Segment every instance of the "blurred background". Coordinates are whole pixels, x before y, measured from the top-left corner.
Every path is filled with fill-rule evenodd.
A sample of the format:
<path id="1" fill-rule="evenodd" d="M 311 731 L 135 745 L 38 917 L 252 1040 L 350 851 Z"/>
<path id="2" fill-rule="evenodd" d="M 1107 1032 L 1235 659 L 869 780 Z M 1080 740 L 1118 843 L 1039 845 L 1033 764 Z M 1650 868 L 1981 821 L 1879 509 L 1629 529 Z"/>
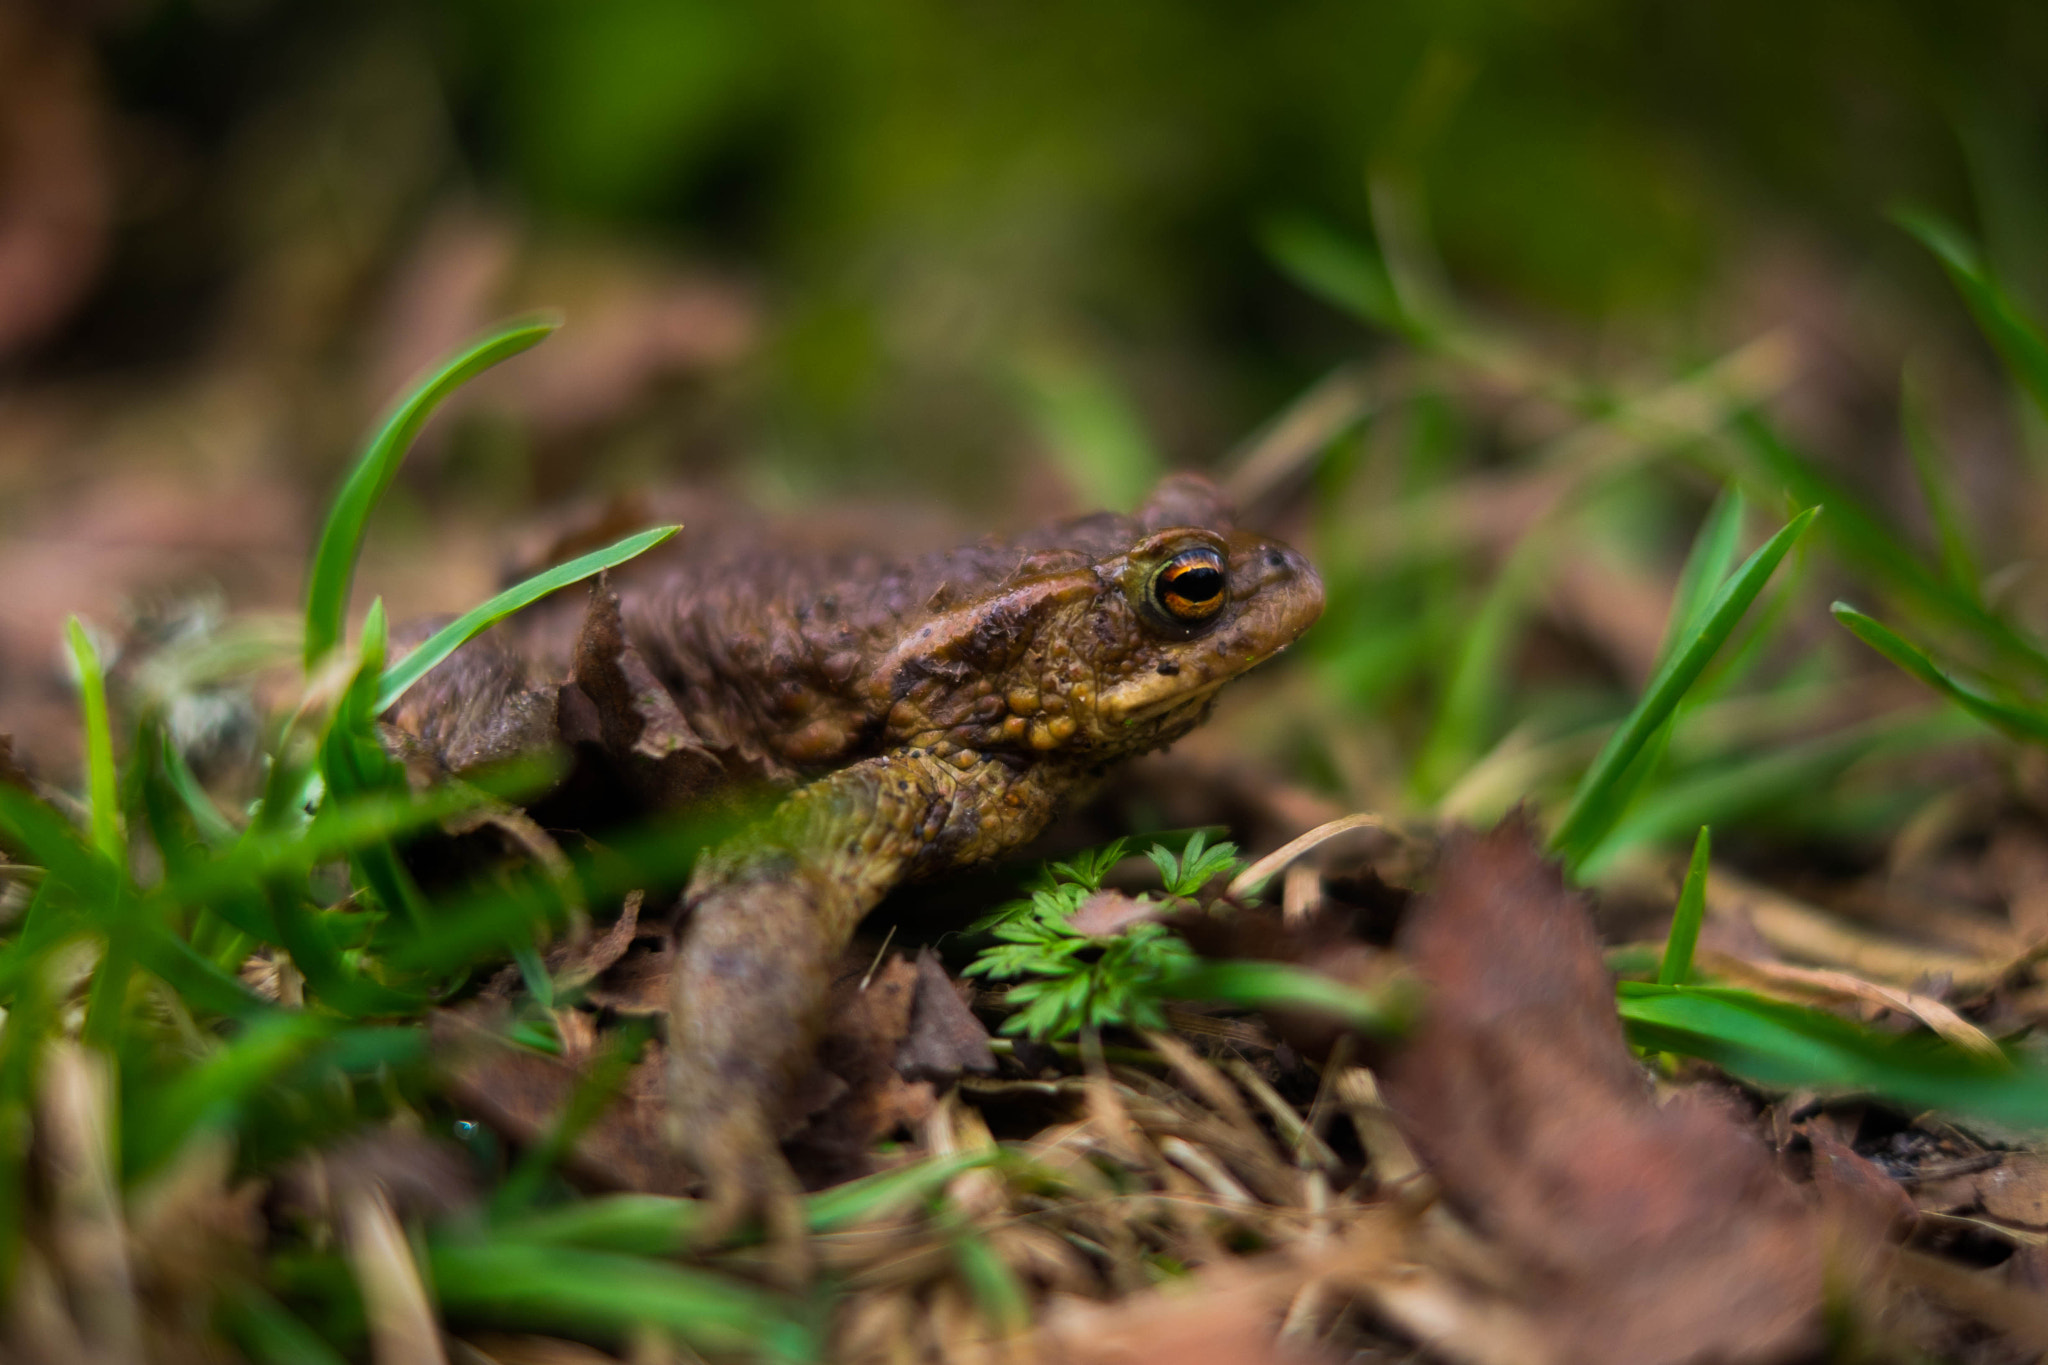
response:
<path id="1" fill-rule="evenodd" d="M 291 607 L 318 511 L 361 434 L 409 376 L 491 321 L 544 304 L 568 319 L 557 337 L 471 387 L 430 432 L 378 516 L 363 581 L 403 614 L 466 607 L 496 583 L 521 529 L 582 501 L 667 482 L 715 483 L 771 507 L 939 502 L 976 527 L 1135 498 L 1161 467 L 1218 469 L 1325 564 L 1333 605 L 1313 644 L 1324 711 L 1413 718 L 1392 740 L 1359 731 L 1308 766 L 1349 801 L 1437 799 L 1510 729 L 1499 698 L 1440 695 L 1492 648 L 1497 682 L 1567 678 L 1625 690 L 1647 671 L 1690 531 L 1725 476 L 1695 440 L 1741 406 L 1764 400 L 1820 463 L 1924 534 L 1898 419 L 1901 368 L 1916 365 L 1966 505 L 2001 564 L 2025 557 L 2041 507 L 2027 464 L 2044 449 L 1930 256 L 1884 216 L 1897 200 L 1932 206 L 1974 232 L 2017 299 L 2048 305 L 2048 10 L 2027 0 L 1929 5 L 1900 0 L 1448 0 L 1273 5 L 876 0 L 600 0 L 0 0 L 0 727 L 64 772 L 76 750 L 73 692 L 56 659 L 64 614 L 130 627 L 164 594 L 241 610 Z M 1516 546 L 1556 508 L 1518 469 L 1647 394 L 1708 407 L 1636 442 L 1620 465 L 1686 456 L 1647 479 L 1601 477 L 1604 505 L 1515 597 L 1496 590 Z M 1447 521 L 1387 514 L 1432 491 Z"/>

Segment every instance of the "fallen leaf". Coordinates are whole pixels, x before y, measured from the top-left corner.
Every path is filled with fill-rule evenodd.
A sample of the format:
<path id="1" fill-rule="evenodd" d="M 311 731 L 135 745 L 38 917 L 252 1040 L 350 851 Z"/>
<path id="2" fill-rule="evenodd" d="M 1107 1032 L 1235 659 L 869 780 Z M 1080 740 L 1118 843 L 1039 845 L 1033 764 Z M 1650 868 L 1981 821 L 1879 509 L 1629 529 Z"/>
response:
<path id="1" fill-rule="evenodd" d="M 562 736 L 587 748 L 591 740 L 641 798 L 661 808 L 676 808 L 709 793 L 723 777 L 723 765 L 683 717 L 670 690 L 658 679 L 626 634 L 609 573 L 600 575 L 590 592 L 589 604 L 574 653 L 574 688 L 589 707 L 576 706 L 565 688 Z M 594 724 L 594 733 L 585 734 L 580 727 L 586 719 Z"/>
<path id="2" fill-rule="evenodd" d="M 1072 932 L 1093 937 L 1112 937 L 1125 932 L 1133 926 L 1160 919 L 1168 907 L 1158 902 L 1112 890 L 1101 890 L 1085 898 L 1066 922 Z"/>
<path id="3" fill-rule="evenodd" d="M 1660 1107 L 1624 1040 L 1587 908 L 1538 852 L 1526 819 L 1512 817 L 1488 835 L 1456 834 L 1445 847 L 1436 888 L 1417 903 L 1399 942 L 1430 991 L 1423 1023 L 1382 1069 L 1382 1089 L 1399 1125 L 1453 1206 L 1498 1247 L 1523 1278 L 1514 1291 L 1537 1320 L 1554 1361 L 1598 1363 L 1785 1360 L 1820 1345 L 1823 1263 L 1815 1214 L 1758 1141 L 1719 1108 L 1684 1095 Z"/>
<path id="4" fill-rule="evenodd" d="M 513 1142 L 530 1145 L 547 1139 L 583 1077 L 580 1069 L 563 1060 L 510 1042 L 490 1021 L 496 1010 L 440 1010 L 433 1018 L 430 1033 L 435 1059 L 447 1077 L 449 1092 L 458 1105 Z M 581 1185 L 595 1190 L 683 1194 L 693 1185 L 692 1175 L 668 1143 L 660 1049 L 651 1045 L 629 1071 L 619 1093 L 576 1139 L 564 1159 L 565 1170 Z"/>
<path id="5" fill-rule="evenodd" d="M 906 1080 L 953 1084 L 962 1072 L 991 1073 L 997 1068 L 987 1030 L 966 1003 L 935 953 L 929 947 L 921 948 L 916 960 L 917 978 L 908 1032 L 897 1050 L 893 1064 Z"/>
<path id="6" fill-rule="evenodd" d="M 909 1034 L 920 973 L 908 959 L 897 953 L 871 970 L 868 962 L 851 953 L 831 993 L 826 1030 L 818 1049 L 814 1073 L 799 1085 L 798 1108 L 812 1110 L 784 1143 L 792 1165 L 810 1189 L 868 1173 L 868 1151 L 880 1137 L 923 1120 L 936 1101 L 936 1089 L 928 1082 L 907 1080 L 896 1068 L 895 1057 Z"/>

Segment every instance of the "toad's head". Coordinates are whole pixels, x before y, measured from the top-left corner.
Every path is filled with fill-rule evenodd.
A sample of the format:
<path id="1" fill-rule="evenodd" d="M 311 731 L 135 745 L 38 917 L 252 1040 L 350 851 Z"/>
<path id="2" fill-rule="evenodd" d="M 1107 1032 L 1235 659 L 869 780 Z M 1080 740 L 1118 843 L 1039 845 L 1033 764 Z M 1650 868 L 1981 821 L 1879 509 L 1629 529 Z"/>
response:
<path id="1" fill-rule="evenodd" d="M 986 589 L 916 625 L 871 676 L 886 692 L 891 741 L 961 758 L 994 753 L 1102 761 L 1163 746 L 1201 721 L 1220 686 L 1291 644 L 1321 614 L 1321 579 L 1303 556 L 1276 541 L 1235 528 L 1211 484 L 1185 474 L 1170 479 L 1131 517 L 1098 516 L 1069 522 L 1016 546 L 1015 568 Z"/>

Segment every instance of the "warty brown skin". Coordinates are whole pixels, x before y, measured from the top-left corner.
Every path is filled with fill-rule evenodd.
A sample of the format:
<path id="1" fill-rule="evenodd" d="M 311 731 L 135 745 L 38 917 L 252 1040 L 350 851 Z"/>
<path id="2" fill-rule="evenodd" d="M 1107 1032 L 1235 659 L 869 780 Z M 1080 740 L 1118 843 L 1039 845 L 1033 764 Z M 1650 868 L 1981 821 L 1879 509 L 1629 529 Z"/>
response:
<path id="1" fill-rule="evenodd" d="M 900 882 L 983 861 L 1025 842 L 1117 760 L 1163 746 L 1201 721 L 1220 685 L 1290 644 L 1321 612 L 1322 584 L 1307 560 L 1280 544 L 1235 528 L 1212 485 L 1194 476 L 1174 476 L 1132 516 L 1099 515 L 898 563 L 871 556 L 771 552 L 709 536 L 664 578 L 621 594 L 623 634 L 668 692 L 720 781 L 767 783 L 790 790 L 773 812 L 702 858 L 685 893 L 688 919 L 674 980 L 670 1022 L 671 1086 L 679 1140 L 707 1183 L 713 1230 L 759 1210 L 783 1249 L 803 1244 L 797 1184 L 778 1153 L 779 1120 L 816 1044 L 832 969 L 862 916 Z M 459 672 L 399 722 L 449 752 L 488 749 L 513 708 L 499 663 L 496 701 L 463 689 Z M 1161 598 L 1167 567 L 1192 564 L 1222 573 L 1177 580 L 1205 599 L 1200 620 L 1177 621 Z M 563 645 L 522 650 L 541 677 L 568 671 Z"/>

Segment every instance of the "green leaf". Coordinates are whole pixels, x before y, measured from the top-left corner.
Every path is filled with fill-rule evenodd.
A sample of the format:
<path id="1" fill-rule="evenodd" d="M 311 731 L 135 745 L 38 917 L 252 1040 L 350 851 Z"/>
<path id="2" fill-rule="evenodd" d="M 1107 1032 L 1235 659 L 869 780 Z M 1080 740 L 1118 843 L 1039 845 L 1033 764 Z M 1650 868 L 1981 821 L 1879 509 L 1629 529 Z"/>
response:
<path id="1" fill-rule="evenodd" d="M 1643 1048 L 1700 1057 L 1746 1079 L 1770 1086 L 1873 1094 L 1909 1111 L 1930 1109 L 2021 1128 L 2048 1129 L 2048 1070 L 2037 1060 L 1983 1058 L 1927 1035 L 1898 1037 L 1863 1028 L 1835 1015 L 1728 988 L 1625 982 L 1618 983 L 1619 1008 L 1632 1042 Z"/>
<path id="2" fill-rule="evenodd" d="M 956 1270 L 988 1326 L 1000 1337 L 1013 1337 L 1028 1329 L 1031 1319 L 1030 1300 L 1016 1274 L 980 1230 L 963 1217 L 953 1220 L 951 1243 Z"/>
<path id="3" fill-rule="evenodd" d="M 85 841 L 59 813 L 27 791 L 0 782 L 0 829 L 55 881 L 68 888 L 89 904 L 110 903 L 127 882 L 122 869 Z"/>
<path id="4" fill-rule="evenodd" d="M 1944 573 L 1956 590 L 1975 598 L 1980 597 L 1981 571 L 1971 547 L 1964 516 L 1946 456 L 1935 437 L 1921 380 L 1910 367 L 1901 380 L 1901 419 L 1915 471 L 1937 535 Z"/>
<path id="5" fill-rule="evenodd" d="M 814 1331 L 796 1318 L 785 1300 L 737 1279 L 641 1258 L 563 1247 L 494 1241 L 487 1244 L 436 1243 L 429 1247 L 426 1270 L 441 1305 L 456 1320 L 544 1330 L 620 1333 L 643 1323 L 666 1327 L 699 1351 L 744 1354 L 785 1361 L 814 1360 L 820 1352 Z"/>
<path id="6" fill-rule="evenodd" d="M 1368 323 L 1417 340 L 1424 331 L 1403 306 L 1383 256 L 1371 245 L 1341 233 L 1318 220 L 1298 215 L 1278 215 L 1265 222 L 1261 235 L 1267 255 L 1300 286 Z"/>
<path id="7" fill-rule="evenodd" d="M 1336 1016 L 1360 1031 L 1382 1037 L 1399 1034 L 1413 1016 L 1416 1003 L 1412 991 L 1397 985 L 1368 991 L 1286 963 L 1258 961 L 1201 961 L 1169 976 L 1161 984 L 1161 993 L 1177 999 L 1203 1000 L 1257 1008 L 1281 1007 L 1313 1010 Z"/>
<path id="8" fill-rule="evenodd" d="M 1700 624 L 1683 646 L 1655 673 L 1638 704 L 1617 728 L 1580 783 L 1550 845 L 1573 866 L 1605 834 L 1618 814 L 1608 803 L 1611 790 L 1730 635 L 1787 552 L 1807 530 L 1820 509 L 1814 506 L 1799 514 L 1750 557 L 1704 608 Z"/>
<path id="9" fill-rule="evenodd" d="M 249 1356 L 262 1365 L 346 1365 L 346 1358 L 295 1316 L 255 1287 L 241 1282 L 224 1291 L 223 1316 L 229 1331 Z"/>
<path id="10" fill-rule="evenodd" d="M 365 618 L 362 659 L 341 700 L 322 743 L 320 770 L 332 795 L 347 797 L 380 790 L 398 790 L 406 784 L 402 769 L 385 753 L 375 729 L 374 702 L 388 642 L 382 599 L 377 598 Z M 375 894 L 378 904 L 416 928 L 426 920 L 423 895 L 390 842 L 366 844 L 353 855 L 352 863 L 360 880 Z"/>
<path id="11" fill-rule="evenodd" d="M 1953 224 L 1927 210 L 1903 206 L 1893 209 L 1892 220 L 1921 242 L 1939 260 L 1978 324 L 2013 376 L 2044 415 L 2048 417 L 2048 339 L 1991 275 L 1976 246 Z"/>
<path id="12" fill-rule="evenodd" d="M 413 684 L 467 642 L 511 614 L 553 592 L 624 563 L 672 538 L 682 527 L 672 524 L 644 531 L 550 569 L 500 593 L 440 629 L 384 672 L 372 708 L 380 715 L 396 703 Z"/>
<path id="13" fill-rule="evenodd" d="M 144 1177 L 173 1155 L 195 1131 L 205 1128 L 229 1128 L 252 1093 L 306 1055 L 329 1030 L 324 1021 L 300 1011 L 278 1011 L 251 1025 L 237 1038 L 181 1074 L 145 1089 L 124 1115 L 121 1148 L 129 1179 Z"/>
<path id="14" fill-rule="evenodd" d="M 1070 483 L 1082 494 L 1086 503 L 1125 512 L 1138 506 L 1166 469 L 1133 403 L 1104 370 L 1058 355 L 1044 355 L 1017 366 L 1017 379 L 1042 439 Z"/>
<path id="15" fill-rule="evenodd" d="M 1948 674 L 1927 652 L 1869 616 L 1842 602 L 1835 602 L 1830 609 L 1835 618 L 1855 636 L 1911 676 L 1945 696 L 1977 718 L 2016 737 L 2038 743 L 2048 743 L 2048 714 L 2035 708 L 1994 698 Z"/>
<path id="16" fill-rule="evenodd" d="M 1550 547 L 1546 537 L 1526 536 L 1517 546 L 1478 605 L 1458 643 L 1441 690 L 1442 701 L 1414 765 L 1409 785 L 1420 799 L 1432 803 L 1452 787 L 1492 739 L 1498 712 L 1512 672 L 1507 665 Z"/>
<path id="17" fill-rule="evenodd" d="M 96 648 L 76 615 L 69 617 L 66 632 L 78 672 L 85 726 L 90 824 L 94 846 L 118 869 L 126 866 L 126 847 L 121 828 L 117 775 L 113 758 L 110 719 L 103 672 Z"/>
<path id="18" fill-rule="evenodd" d="M 537 317 L 513 321 L 476 340 L 440 366 L 401 400 L 377 429 L 344 482 L 329 511 L 310 566 L 306 594 L 304 660 L 309 673 L 343 642 L 348 598 L 368 518 L 389 485 L 410 446 L 436 407 L 460 385 L 484 370 L 537 344 L 560 325 L 557 319 Z"/>
<path id="19" fill-rule="evenodd" d="M 1690 975 L 1693 955 L 1704 916 L 1706 887 L 1711 853 L 1711 832 L 1709 827 L 1701 826 L 1668 934 L 1657 977 L 1658 984 L 1669 986 L 1683 985 Z"/>
<path id="20" fill-rule="evenodd" d="M 1913 753 L 1971 738 L 1975 724 L 1951 712 L 1936 712 L 1908 719 L 1890 715 L 1801 744 L 1772 749 L 1672 779 L 1634 807 L 1578 862 L 1577 875 L 1585 882 L 1598 881 L 1620 856 L 1632 848 L 1679 838 L 1702 825 L 1753 817 L 1763 811 L 1807 804 L 1854 764 L 1876 755 Z"/>
<path id="21" fill-rule="evenodd" d="M 1735 429 L 1745 448 L 1767 476 L 1796 502 L 1827 504 L 1828 512 L 1822 534 L 1851 564 L 1886 589 L 1908 599 L 1912 607 L 1944 625 L 1969 632 L 2008 661 L 2020 665 L 2039 678 L 2048 679 L 2048 651 L 1983 606 L 1976 593 L 1962 591 L 1945 575 L 1925 565 L 1909 540 L 1844 485 L 1821 471 L 1810 458 L 1796 450 L 1754 412 L 1739 417 Z"/>
<path id="22" fill-rule="evenodd" d="M 1725 488 L 1708 512 L 1690 548 L 1678 582 L 1665 634 L 1655 660 L 1660 667 L 1701 623 L 1716 588 L 1727 578 L 1738 548 L 1747 505 L 1738 487 L 1731 484 Z"/>

